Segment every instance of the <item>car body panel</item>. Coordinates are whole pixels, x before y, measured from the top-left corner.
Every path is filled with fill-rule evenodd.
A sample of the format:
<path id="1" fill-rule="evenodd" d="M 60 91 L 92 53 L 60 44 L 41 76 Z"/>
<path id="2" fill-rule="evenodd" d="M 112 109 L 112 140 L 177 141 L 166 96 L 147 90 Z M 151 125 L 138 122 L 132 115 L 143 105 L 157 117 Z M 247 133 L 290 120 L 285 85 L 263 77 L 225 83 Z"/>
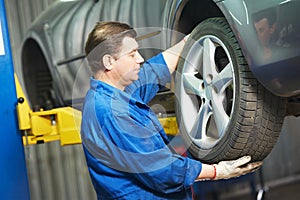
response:
<path id="1" fill-rule="evenodd" d="M 257 79 L 269 90 L 276 95 L 281 96 L 291 96 L 299 94 L 300 90 L 300 81 L 299 77 L 300 71 L 300 26 L 299 19 L 300 1 L 272 0 L 246 0 L 242 1 L 227 0 L 218 2 L 218 5 L 226 17 L 237 37 L 249 64 L 251 70 Z M 258 32 L 255 27 L 259 28 L 256 18 L 264 15 L 263 11 L 267 17 L 267 15 L 272 15 L 275 19 L 275 29 L 274 33 L 269 33 L 269 38 L 264 38 L 260 39 Z M 264 40 L 271 40 L 269 41 L 262 41 Z"/>

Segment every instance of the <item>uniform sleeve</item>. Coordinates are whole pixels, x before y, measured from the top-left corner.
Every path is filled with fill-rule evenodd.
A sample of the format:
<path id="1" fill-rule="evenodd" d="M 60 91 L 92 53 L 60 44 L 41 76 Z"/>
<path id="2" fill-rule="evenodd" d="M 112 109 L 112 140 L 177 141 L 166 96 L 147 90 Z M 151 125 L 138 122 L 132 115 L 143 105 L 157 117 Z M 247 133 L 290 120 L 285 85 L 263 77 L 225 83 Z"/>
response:
<path id="1" fill-rule="evenodd" d="M 143 102 L 148 103 L 156 94 L 159 90 L 161 88 L 171 81 L 171 76 L 169 70 L 162 54 L 161 53 L 156 56 L 153 57 L 145 62 L 139 73 L 139 79 L 130 85 L 124 90 L 127 92 L 134 93 L 140 97 L 143 101 Z"/>

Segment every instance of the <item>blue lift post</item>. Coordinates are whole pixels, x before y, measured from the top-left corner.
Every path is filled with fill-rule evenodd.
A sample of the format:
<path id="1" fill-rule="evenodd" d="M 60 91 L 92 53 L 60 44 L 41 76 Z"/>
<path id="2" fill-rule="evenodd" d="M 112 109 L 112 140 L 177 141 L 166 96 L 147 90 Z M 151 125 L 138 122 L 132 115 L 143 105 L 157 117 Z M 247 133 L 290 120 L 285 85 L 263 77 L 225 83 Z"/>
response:
<path id="1" fill-rule="evenodd" d="M 0 73 L 0 103 L 1 101 L 0 110 L 0 125 L 1 129 L 0 134 L 0 200 L 25 200 L 30 199 L 29 189 L 26 165 L 24 149 L 20 132 L 18 128 L 17 113 L 16 111 L 17 99 L 14 76 L 14 71 L 9 36 L 4 0 L 0 0 Z"/>

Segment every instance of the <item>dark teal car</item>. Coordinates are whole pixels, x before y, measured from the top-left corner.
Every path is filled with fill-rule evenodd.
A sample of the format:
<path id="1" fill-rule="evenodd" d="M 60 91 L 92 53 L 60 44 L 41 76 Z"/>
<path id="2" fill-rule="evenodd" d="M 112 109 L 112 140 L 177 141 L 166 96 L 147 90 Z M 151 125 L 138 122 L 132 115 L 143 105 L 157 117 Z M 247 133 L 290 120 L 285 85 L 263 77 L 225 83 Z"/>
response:
<path id="1" fill-rule="evenodd" d="M 162 109 L 158 110 L 159 114 L 169 114 L 175 111 L 181 136 L 190 152 L 195 158 L 207 162 L 215 162 L 226 159 L 234 159 L 243 155 L 251 155 L 254 160 L 263 160 L 271 151 L 280 133 L 284 117 L 288 115 L 299 115 L 300 83 L 300 25 L 299 20 L 300 0 L 131 0 L 86 0 L 82 1 L 61 1 L 54 4 L 35 21 L 24 40 L 22 48 L 22 61 L 23 79 L 32 108 L 50 108 L 67 105 L 78 106 L 88 85 L 84 84 L 88 79 L 89 72 L 83 68 L 85 55 L 83 49 L 87 35 L 97 21 L 119 21 L 128 23 L 137 29 L 140 36 L 146 36 L 140 41 L 141 53 L 147 58 L 181 40 L 183 36 L 191 32 L 183 52 L 170 90 L 162 91 L 156 99 Z M 164 95 L 171 95 L 175 103 L 166 103 Z"/>

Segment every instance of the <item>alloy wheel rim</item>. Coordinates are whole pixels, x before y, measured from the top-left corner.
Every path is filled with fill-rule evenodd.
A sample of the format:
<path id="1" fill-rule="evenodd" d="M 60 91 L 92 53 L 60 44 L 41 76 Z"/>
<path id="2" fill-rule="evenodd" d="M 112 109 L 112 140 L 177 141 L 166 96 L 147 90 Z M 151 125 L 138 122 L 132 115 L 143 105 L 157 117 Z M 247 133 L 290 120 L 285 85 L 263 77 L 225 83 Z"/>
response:
<path id="1" fill-rule="evenodd" d="M 211 35 L 207 35 L 202 37 L 194 43 L 188 53 L 182 70 L 180 86 L 180 105 L 182 121 L 183 126 L 194 143 L 204 149 L 210 149 L 224 137 L 229 125 L 233 110 L 235 95 L 235 81 L 233 64 L 230 56 L 229 51 L 221 40 L 215 36 Z M 221 53 L 224 56 L 217 55 Z"/>

